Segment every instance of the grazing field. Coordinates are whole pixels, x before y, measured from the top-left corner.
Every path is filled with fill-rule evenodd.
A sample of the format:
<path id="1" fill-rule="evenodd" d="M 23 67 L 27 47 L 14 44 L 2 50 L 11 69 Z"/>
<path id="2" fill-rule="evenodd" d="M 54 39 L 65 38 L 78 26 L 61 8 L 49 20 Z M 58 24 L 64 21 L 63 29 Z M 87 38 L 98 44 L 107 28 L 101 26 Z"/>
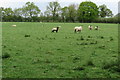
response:
<path id="1" fill-rule="evenodd" d="M 120 78 L 120 70 L 117 65 L 118 65 L 117 58 L 118 60 L 118 25 L 116 24 L 91 23 L 29 23 L 25 22 L 19 23 L 8 22 L 8 23 L 3 22 L 2 25 L 3 30 L 2 41 L 3 39 L 2 48 L 3 52 L 2 56 L 3 62 L 3 78 Z M 79 25 L 83 25 L 83 29 L 81 33 L 74 33 L 74 27 Z M 51 33 L 51 29 L 57 26 L 61 26 L 61 27 L 58 33 Z M 89 25 L 96 26 L 100 26 L 100 30 L 91 30 L 91 32 L 88 28 Z M 14 24 L 18 25 L 16 27 L 12 27 L 13 23 Z"/>

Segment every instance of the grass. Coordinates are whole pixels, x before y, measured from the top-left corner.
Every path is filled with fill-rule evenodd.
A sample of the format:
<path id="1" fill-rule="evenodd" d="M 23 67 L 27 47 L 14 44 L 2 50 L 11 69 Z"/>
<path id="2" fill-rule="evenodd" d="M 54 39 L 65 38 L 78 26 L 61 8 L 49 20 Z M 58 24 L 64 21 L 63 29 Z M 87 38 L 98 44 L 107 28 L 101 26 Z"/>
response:
<path id="1" fill-rule="evenodd" d="M 91 23 L 33 23 L 21 22 L 23 23 L 15 22 L 17 23 L 11 22 L 6 22 L 8 23 L 3 22 L 2 24 L 3 32 L 3 38 L 2 49 L 3 55 L 9 55 L 9 57 L 3 59 L 3 78 L 120 78 L 119 72 L 118 71 L 114 71 L 114 73 L 108 69 L 109 65 L 111 66 L 112 64 L 107 65 L 103 66 L 104 63 L 113 61 L 117 60 L 118 56 L 118 25 L 116 24 Z M 73 29 L 74 29 L 75 26 L 80 26 L 78 25 L 83 25 L 83 31 L 80 33 L 74 33 Z M 51 29 L 54 27 L 61 25 L 60 31 L 57 33 L 51 33 Z M 88 30 L 88 25 L 99 26 L 100 26 L 100 30 L 91 30 L 93 31 Z M 18 27 L 12 27 L 10 26 L 14 24 L 18 25 L 16 26 Z"/>

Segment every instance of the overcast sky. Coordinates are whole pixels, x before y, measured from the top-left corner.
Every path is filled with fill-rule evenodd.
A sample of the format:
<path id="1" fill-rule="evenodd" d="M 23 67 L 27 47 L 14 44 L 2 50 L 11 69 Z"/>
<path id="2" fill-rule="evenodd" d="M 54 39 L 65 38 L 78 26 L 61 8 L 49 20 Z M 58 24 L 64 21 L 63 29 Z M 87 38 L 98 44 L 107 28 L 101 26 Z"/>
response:
<path id="1" fill-rule="evenodd" d="M 39 7 L 42 12 L 44 12 L 46 9 L 47 4 L 48 6 L 48 2 L 54 1 L 58 1 L 60 3 L 61 7 L 67 6 L 73 3 L 78 4 L 79 4 L 84 1 L 91 1 L 97 4 L 98 6 L 103 4 L 107 5 L 107 6 L 111 11 L 112 9 L 112 11 L 115 16 L 118 12 L 118 3 L 120 0 L 0 0 L 0 7 L 6 7 L 4 8 L 8 7 L 6 8 L 10 7 L 14 9 L 15 8 L 19 8 L 23 6 L 26 2 L 31 1 L 29 2 L 34 2 L 36 6 L 37 5 Z"/>

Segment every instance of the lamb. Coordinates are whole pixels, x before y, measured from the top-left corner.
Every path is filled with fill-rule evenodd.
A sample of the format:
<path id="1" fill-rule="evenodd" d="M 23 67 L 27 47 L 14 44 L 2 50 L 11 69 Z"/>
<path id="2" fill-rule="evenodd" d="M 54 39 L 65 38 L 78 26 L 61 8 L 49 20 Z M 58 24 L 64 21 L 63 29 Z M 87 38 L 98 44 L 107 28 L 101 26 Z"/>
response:
<path id="1" fill-rule="evenodd" d="M 100 28 L 97 26 L 96 25 L 95 30 L 98 30 Z"/>
<path id="2" fill-rule="evenodd" d="M 81 32 L 82 30 L 82 26 L 78 26 L 80 27 L 75 27 L 74 30 L 75 34 L 77 32 Z"/>
<path id="3" fill-rule="evenodd" d="M 16 25 L 12 25 L 12 27 L 16 27 Z"/>
<path id="4" fill-rule="evenodd" d="M 56 34 L 61 26 L 59 26 L 55 28 L 52 28 L 52 32 L 56 32 Z"/>
<path id="5" fill-rule="evenodd" d="M 88 27 L 91 31 L 93 28 L 90 24 Z"/>

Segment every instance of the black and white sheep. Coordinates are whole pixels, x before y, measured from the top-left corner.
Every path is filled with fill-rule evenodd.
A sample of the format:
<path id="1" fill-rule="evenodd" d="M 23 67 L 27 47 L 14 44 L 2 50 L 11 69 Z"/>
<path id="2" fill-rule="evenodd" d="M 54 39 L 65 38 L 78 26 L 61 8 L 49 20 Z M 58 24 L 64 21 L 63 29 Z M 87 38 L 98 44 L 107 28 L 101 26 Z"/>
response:
<path id="1" fill-rule="evenodd" d="M 80 27 L 75 27 L 74 30 L 75 34 L 77 32 L 81 32 L 82 30 L 82 26 L 78 26 Z"/>
<path id="2" fill-rule="evenodd" d="M 92 30 L 94 28 L 90 25 L 88 26 L 89 30 Z"/>
<path id="3" fill-rule="evenodd" d="M 96 25 L 95 30 L 98 30 L 100 28 L 97 26 Z"/>
<path id="4" fill-rule="evenodd" d="M 56 34 L 61 26 L 59 26 L 55 28 L 52 28 L 52 32 L 56 32 Z"/>

